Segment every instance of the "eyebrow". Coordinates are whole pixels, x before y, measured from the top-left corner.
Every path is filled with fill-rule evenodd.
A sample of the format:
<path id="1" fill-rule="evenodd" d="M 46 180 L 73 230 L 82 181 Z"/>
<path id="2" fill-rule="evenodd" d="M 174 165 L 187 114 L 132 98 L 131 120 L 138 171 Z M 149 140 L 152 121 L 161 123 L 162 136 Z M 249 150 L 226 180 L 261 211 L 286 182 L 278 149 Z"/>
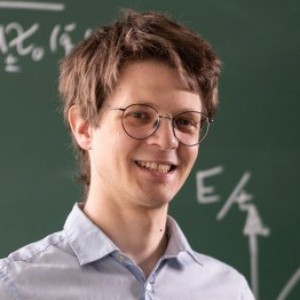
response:
<path id="1" fill-rule="evenodd" d="M 203 113 L 202 110 L 190 108 L 184 107 L 182 108 L 175 111 L 177 112 L 167 112 L 174 116 L 175 114 L 175 116 L 183 112 L 192 111 L 196 111 L 202 113 Z M 160 109 L 153 103 L 150 101 L 140 100 L 136 102 L 134 102 L 128 105 L 137 104 L 139 104 L 148 105 L 154 108 L 159 112 L 162 110 Z M 201 106 L 200 109 L 202 108 Z"/>

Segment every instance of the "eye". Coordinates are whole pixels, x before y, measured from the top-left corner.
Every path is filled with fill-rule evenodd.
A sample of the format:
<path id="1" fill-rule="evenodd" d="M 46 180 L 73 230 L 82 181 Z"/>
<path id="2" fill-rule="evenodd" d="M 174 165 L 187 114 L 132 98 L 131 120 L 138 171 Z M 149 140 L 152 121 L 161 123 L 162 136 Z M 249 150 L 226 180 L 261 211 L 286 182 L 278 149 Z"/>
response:
<path id="1" fill-rule="evenodd" d="M 190 126 L 194 124 L 192 124 L 193 122 L 191 120 L 182 118 L 177 118 L 179 119 L 176 119 L 175 123 L 177 124 L 175 125 L 182 126 Z"/>
<path id="2" fill-rule="evenodd" d="M 126 113 L 124 116 L 124 121 L 126 124 L 126 125 L 134 127 L 143 126 L 147 126 L 152 123 L 153 119 L 153 114 L 151 114 L 149 110 L 138 108 L 134 107 L 136 108 L 131 108 L 130 110 L 126 111 Z"/>
<path id="3" fill-rule="evenodd" d="M 183 133 L 192 134 L 193 134 L 199 131 L 200 121 L 201 121 L 200 116 L 200 114 L 196 112 L 184 112 L 176 117 L 174 120 L 174 125 L 176 128 L 178 130 Z"/>
<path id="4" fill-rule="evenodd" d="M 190 127 L 194 127 L 197 126 L 197 122 L 194 119 L 185 117 L 179 117 L 175 119 L 175 123 L 176 127 L 183 128 L 188 127 L 186 128 Z"/>
<path id="5" fill-rule="evenodd" d="M 142 119 L 146 120 L 150 118 L 149 114 L 147 113 L 149 112 L 143 111 L 132 111 L 128 113 L 126 117 L 138 119 Z"/>

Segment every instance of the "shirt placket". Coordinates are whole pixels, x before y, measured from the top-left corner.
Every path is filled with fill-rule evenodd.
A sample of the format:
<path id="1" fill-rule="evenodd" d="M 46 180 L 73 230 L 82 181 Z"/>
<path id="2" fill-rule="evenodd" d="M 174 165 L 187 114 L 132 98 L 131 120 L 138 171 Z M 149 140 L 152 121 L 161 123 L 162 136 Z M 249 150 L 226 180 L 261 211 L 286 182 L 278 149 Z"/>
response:
<path id="1" fill-rule="evenodd" d="M 146 280 L 143 272 L 140 267 L 136 265 L 134 261 L 124 254 L 123 254 L 119 252 L 114 255 L 113 255 L 116 260 L 130 271 L 141 285 L 141 292 L 142 290 L 141 298 L 138 300 L 154 300 L 156 299 L 155 294 L 155 283 L 158 267 L 160 263 L 160 261 L 153 270 L 148 278 Z"/>

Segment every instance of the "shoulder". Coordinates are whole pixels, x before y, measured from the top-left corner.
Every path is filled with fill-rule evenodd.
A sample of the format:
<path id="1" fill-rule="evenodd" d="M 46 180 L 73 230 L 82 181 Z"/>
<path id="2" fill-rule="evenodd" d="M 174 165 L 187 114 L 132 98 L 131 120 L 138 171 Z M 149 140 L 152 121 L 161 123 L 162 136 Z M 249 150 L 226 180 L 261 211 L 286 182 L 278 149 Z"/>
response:
<path id="1" fill-rule="evenodd" d="M 195 251 L 193 251 L 193 255 L 202 266 L 206 272 L 208 272 L 215 277 L 224 277 L 229 279 L 227 280 L 234 280 L 238 282 L 242 281 L 244 278 L 244 276 L 234 268 L 227 264 L 211 256 L 206 255 Z"/>
<path id="2" fill-rule="evenodd" d="M 70 256 L 69 246 L 66 240 L 65 233 L 62 231 L 50 235 L 39 241 L 32 243 L 21 248 L 12 253 L 5 258 L 0 260 L 0 295 L 6 293 L 4 289 L 11 291 L 15 290 L 14 284 L 20 279 L 32 277 L 33 274 L 37 274 L 35 271 L 43 269 L 45 270 L 49 269 L 48 267 L 54 264 L 58 264 L 62 256 Z"/>
<path id="3" fill-rule="evenodd" d="M 0 259 L 0 271 L 4 269 L 9 267 L 9 265 L 14 263 L 21 262 L 31 262 L 36 261 L 42 258 L 43 256 L 48 254 L 55 249 L 59 248 L 60 244 L 64 243 L 65 235 L 63 231 L 59 232 L 56 232 L 36 242 L 27 245 L 13 252 L 3 259 Z"/>
<path id="4" fill-rule="evenodd" d="M 3 300 L 11 300 L 15 299 L 9 292 L 6 285 L 4 283 L 1 279 L 1 276 L 0 278 L 0 299 Z"/>
<path id="5" fill-rule="evenodd" d="M 193 254 L 197 259 L 203 266 L 204 267 L 212 271 L 212 272 L 231 273 L 237 276 L 241 275 L 240 274 L 238 271 L 231 266 L 211 256 L 194 251 L 193 250 Z"/>
<path id="6" fill-rule="evenodd" d="M 238 300 L 239 299 L 254 300 L 254 298 L 247 281 L 244 275 L 231 266 L 213 257 L 193 251 L 193 255 L 195 258 L 201 265 L 206 276 L 211 282 L 215 286 L 222 286 L 222 290 L 234 289 L 239 296 Z"/>

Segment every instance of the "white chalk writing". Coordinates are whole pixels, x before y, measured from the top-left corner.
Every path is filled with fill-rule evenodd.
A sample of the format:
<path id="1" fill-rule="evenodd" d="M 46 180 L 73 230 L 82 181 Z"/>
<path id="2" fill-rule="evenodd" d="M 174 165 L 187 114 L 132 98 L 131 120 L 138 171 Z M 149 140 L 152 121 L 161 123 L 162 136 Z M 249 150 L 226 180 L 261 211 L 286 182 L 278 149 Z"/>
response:
<path id="1" fill-rule="evenodd" d="M 230 210 L 233 205 L 236 204 L 240 210 L 247 213 L 246 219 L 243 231 L 244 235 L 248 236 L 251 273 L 251 286 L 256 299 L 257 300 L 259 299 L 259 285 L 258 262 L 258 241 L 257 236 L 267 236 L 270 234 L 270 230 L 263 223 L 255 204 L 250 200 L 253 200 L 253 195 L 247 192 L 245 188 L 251 177 L 251 172 L 245 172 L 221 209 L 217 215 L 216 219 L 219 221 L 223 220 Z M 198 202 L 202 204 L 207 204 L 216 202 L 220 200 L 220 195 L 215 195 L 205 196 L 205 194 L 214 192 L 214 187 L 210 186 L 208 187 L 204 185 L 204 178 L 214 176 L 222 173 L 224 168 L 220 166 L 207 170 L 198 172 L 196 176 L 197 182 L 197 194 Z"/>
<path id="2" fill-rule="evenodd" d="M 289 280 L 279 295 L 277 299 L 278 300 L 283 300 L 287 299 L 288 296 L 292 291 L 298 282 L 300 282 L 300 267 L 299 267 Z"/>
<path id="3" fill-rule="evenodd" d="M 204 179 L 217 175 L 223 172 L 223 166 L 219 166 L 214 168 L 207 170 L 197 172 L 196 176 L 197 182 L 197 198 L 199 203 L 212 203 L 216 202 L 220 200 L 220 196 L 215 194 L 211 195 L 214 191 L 214 187 L 212 186 L 205 186 L 204 181 Z"/>
<path id="4" fill-rule="evenodd" d="M 0 8 L 5 9 L 11 9 L 30 10 L 35 10 L 54 11 L 62 11 L 65 9 L 65 5 L 60 3 L 52 3 L 38 2 L 18 1 L 0 1 Z"/>
<path id="5" fill-rule="evenodd" d="M 75 44 L 72 38 L 72 33 L 74 33 L 76 29 L 76 23 L 74 22 L 64 25 L 58 24 L 50 31 L 48 40 L 45 41 L 43 45 L 38 45 L 34 36 L 37 34 L 41 27 L 39 23 L 34 23 L 31 25 L 26 27 L 17 22 L 12 22 L 5 25 L 0 24 L 0 52 L 4 57 L 5 72 L 14 73 L 22 71 L 20 59 L 24 57 L 28 58 L 35 62 L 39 62 L 44 58 L 46 54 L 53 54 L 57 52 L 61 49 L 65 55 L 69 54 Z M 84 38 L 90 35 L 92 31 L 91 29 L 87 29 L 84 34 Z"/>

